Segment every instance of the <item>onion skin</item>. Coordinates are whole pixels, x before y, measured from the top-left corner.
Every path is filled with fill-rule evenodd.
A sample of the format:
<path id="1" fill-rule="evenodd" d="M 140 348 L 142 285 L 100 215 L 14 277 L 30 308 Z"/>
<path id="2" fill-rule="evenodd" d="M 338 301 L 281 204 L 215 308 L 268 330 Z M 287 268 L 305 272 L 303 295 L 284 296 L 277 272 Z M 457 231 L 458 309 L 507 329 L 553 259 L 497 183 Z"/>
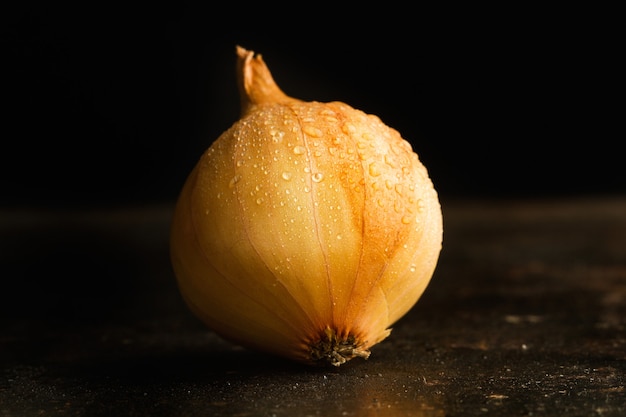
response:
<path id="1" fill-rule="evenodd" d="M 419 299 L 434 273 L 442 245 L 443 229 L 439 199 L 427 172 L 408 142 L 374 115 L 368 115 L 341 102 L 306 102 L 286 96 L 277 86 L 261 56 L 237 46 L 237 64 L 242 116 L 207 149 L 187 179 L 176 204 L 171 229 L 171 259 L 181 294 L 191 310 L 215 332 L 236 344 L 305 363 L 340 365 L 355 357 L 368 358 L 371 347 L 389 336 L 390 326 L 408 312 Z"/>

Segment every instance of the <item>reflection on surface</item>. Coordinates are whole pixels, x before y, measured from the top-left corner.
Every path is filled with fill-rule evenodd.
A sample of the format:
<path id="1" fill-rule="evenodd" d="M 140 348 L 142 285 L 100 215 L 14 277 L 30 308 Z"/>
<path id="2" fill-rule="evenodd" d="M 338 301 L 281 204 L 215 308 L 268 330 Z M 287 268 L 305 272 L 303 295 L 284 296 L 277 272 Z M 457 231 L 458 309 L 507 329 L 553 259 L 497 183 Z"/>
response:
<path id="1" fill-rule="evenodd" d="M 413 378 L 404 376 L 402 383 L 396 377 L 391 384 L 387 378 L 378 375 L 371 377 L 366 377 L 360 386 L 355 387 L 356 404 L 353 410 L 345 410 L 349 412 L 355 412 L 354 415 L 394 417 L 401 416 L 424 417 L 445 416 L 442 404 L 437 405 L 436 392 L 424 392 L 424 379 Z"/>
<path id="2" fill-rule="evenodd" d="M 427 367 L 416 370 L 406 369 L 408 364 L 397 364 L 389 368 L 389 362 L 379 361 L 367 361 L 336 369 L 316 369 L 306 368 L 272 359 L 264 361 L 263 369 L 258 369 L 264 358 L 251 353 L 240 352 L 238 361 L 234 356 L 227 358 L 231 365 L 229 369 L 223 368 L 217 373 L 187 387 L 187 400 L 181 406 L 182 415 L 195 415 L 199 414 L 232 416 L 255 415 L 288 416 L 292 417 L 317 415 L 331 417 L 338 416 L 429 417 L 444 416 L 444 396 L 441 390 L 444 384 L 437 379 L 437 374 L 442 372 L 439 366 Z"/>

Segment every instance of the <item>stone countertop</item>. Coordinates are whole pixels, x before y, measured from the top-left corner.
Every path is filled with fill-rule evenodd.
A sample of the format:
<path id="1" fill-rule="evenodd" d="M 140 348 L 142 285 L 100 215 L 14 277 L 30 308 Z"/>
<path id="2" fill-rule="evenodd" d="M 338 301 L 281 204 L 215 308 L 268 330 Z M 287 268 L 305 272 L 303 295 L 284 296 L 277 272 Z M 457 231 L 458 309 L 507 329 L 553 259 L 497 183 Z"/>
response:
<path id="1" fill-rule="evenodd" d="M 241 349 L 212 334 L 186 309 L 177 290 L 167 253 L 171 206 L 67 210 L 0 210 L 0 328 L 0 416 L 395 416 L 484 416 L 493 415 L 562 416 L 626 416 L 626 198 L 512 201 L 444 201 L 444 247 L 436 273 L 419 303 L 394 326 L 391 336 L 373 348 L 369 360 L 355 359 L 338 368 L 311 368 Z"/>

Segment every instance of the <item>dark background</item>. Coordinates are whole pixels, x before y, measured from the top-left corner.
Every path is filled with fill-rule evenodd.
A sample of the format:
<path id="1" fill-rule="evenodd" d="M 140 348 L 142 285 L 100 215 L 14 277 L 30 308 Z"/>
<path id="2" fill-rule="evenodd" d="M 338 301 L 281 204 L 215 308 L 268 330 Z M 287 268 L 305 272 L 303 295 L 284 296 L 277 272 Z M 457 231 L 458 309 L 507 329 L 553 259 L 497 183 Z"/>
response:
<path id="1" fill-rule="evenodd" d="M 234 69 L 236 44 L 262 53 L 280 87 L 289 95 L 306 100 L 341 101 L 378 116 L 409 140 L 428 168 L 442 199 L 471 198 L 530 198 L 624 194 L 626 181 L 621 146 L 625 132 L 616 123 L 623 101 L 618 82 L 620 54 L 618 30 L 611 11 L 577 9 L 451 8 L 437 11 L 424 8 L 344 8 L 328 3 L 278 10 L 225 4 L 220 7 L 74 5 L 2 6 L 2 69 L 3 131 L 0 152 L 1 206 L 49 206 L 116 205 L 170 202 L 175 199 L 186 176 L 202 152 L 240 116 Z"/>

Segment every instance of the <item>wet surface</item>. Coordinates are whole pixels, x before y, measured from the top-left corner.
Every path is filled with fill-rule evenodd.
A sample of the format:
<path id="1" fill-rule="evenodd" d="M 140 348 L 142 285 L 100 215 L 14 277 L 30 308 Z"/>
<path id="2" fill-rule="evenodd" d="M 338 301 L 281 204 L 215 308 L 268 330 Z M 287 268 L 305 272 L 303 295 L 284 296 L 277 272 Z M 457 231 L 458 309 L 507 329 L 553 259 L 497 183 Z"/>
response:
<path id="1" fill-rule="evenodd" d="M 508 415 L 561 416 L 626 416 L 626 200 L 569 201 L 507 203 L 453 202 L 444 206 L 444 248 L 436 274 L 421 300 L 394 328 L 390 337 L 373 348 L 369 360 L 354 360 L 338 368 L 310 368 L 247 351 L 227 343 L 205 329 L 186 309 L 177 291 L 169 263 L 167 243 L 171 207 L 66 212 L 8 211 L 0 215 L 0 266 L 3 272 L 0 296 L 0 416 L 62 415 L 83 416 L 456 416 Z"/>

